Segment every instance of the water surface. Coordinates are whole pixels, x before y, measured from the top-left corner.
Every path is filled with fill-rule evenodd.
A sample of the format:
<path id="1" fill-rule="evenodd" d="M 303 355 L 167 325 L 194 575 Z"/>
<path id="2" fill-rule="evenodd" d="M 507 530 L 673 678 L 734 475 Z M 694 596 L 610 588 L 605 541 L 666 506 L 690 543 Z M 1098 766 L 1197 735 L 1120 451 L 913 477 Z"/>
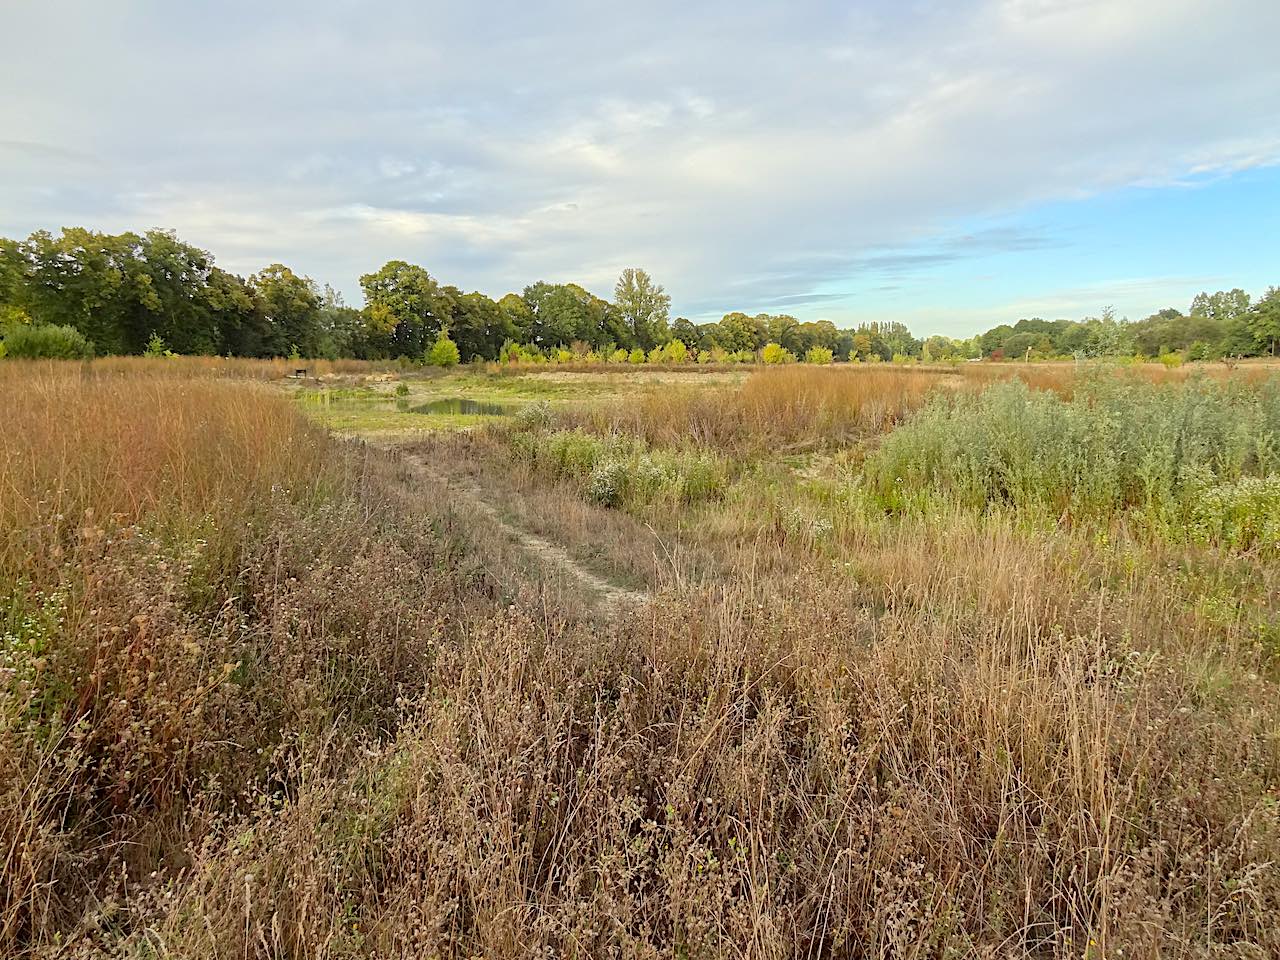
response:
<path id="1" fill-rule="evenodd" d="M 437 399 L 411 408 L 411 412 L 423 414 L 448 415 L 467 415 L 500 416 L 509 415 L 515 411 L 512 405 L 489 401 L 480 401 L 467 398 L 454 397 Z"/>

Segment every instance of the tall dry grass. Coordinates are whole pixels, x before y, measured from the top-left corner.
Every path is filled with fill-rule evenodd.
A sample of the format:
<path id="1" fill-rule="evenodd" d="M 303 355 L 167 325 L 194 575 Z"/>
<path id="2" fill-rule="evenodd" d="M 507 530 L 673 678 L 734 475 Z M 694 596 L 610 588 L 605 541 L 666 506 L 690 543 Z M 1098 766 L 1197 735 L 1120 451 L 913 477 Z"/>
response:
<path id="1" fill-rule="evenodd" d="M 335 478 L 329 496 L 230 497 L 258 518 L 237 528 L 236 563 L 209 577 L 202 530 L 184 540 L 150 535 L 145 499 L 130 534 L 67 536 L 44 593 L 10 609 L 0 687 L 0 954 L 17 956 L 280 957 L 1051 957 L 1268 957 L 1280 953 L 1280 730 L 1262 601 L 1276 586 L 1274 569 L 1094 540 L 1087 531 L 1030 530 L 1009 517 L 943 510 L 898 522 L 866 516 L 817 482 L 784 486 L 763 466 L 717 502 L 695 501 L 684 515 L 539 505 L 538 472 L 509 479 L 550 538 L 565 523 L 639 575 L 642 544 L 687 538 L 721 566 L 701 582 L 671 549 L 651 603 L 612 623 L 582 620 L 552 592 L 499 591 L 515 567 L 502 525 L 473 525 L 448 500 L 448 477 L 424 486 L 392 460 L 320 450 Z M 259 476 L 249 458 L 271 456 L 248 436 L 262 421 L 245 414 L 246 428 L 217 444 L 179 419 L 172 440 L 190 469 Z M 499 437 L 476 436 L 419 450 L 488 495 L 502 491 L 511 460 Z M 123 391 L 75 439 L 91 448 L 130 402 Z M 183 508 L 198 513 L 230 487 L 191 479 Z M 26 420 L 53 422 L 53 389 L 29 402 Z M 291 408 L 248 384 L 220 384 L 252 403 Z M 100 438 L 145 442 L 146 426 L 114 427 Z M 579 496 L 560 483 L 541 496 Z M 230 402 L 209 408 L 235 421 Z"/>
<path id="2" fill-rule="evenodd" d="M 343 723 L 363 730 L 390 722 L 401 683 L 418 682 L 436 628 L 409 626 L 439 614 L 419 585 L 404 605 L 402 575 L 415 563 L 435 564 L 429 542 L 419 541 L 408 558 L 394 534 L 372 539 L 366 513 L 351 497 L 359 482 L 335 457 L 326 440 L 284 397 L 256 384 L 198 377 L 84 375 L 79 365 L 1 365 L 5 428 L 0 431 L 0 956 L 55 952 L 61 939 L 113 920 L 109 903 L 152 871 L 181 863 L 191 845 L 294 753 L 298 739 Z"/>
<path id="3" fill-rule="evenodd" d="M 0 575 L 17 576 L 56 566 L 59 552 L 85 530 L 127 527 L 145 520 L 201 524 L 210 516 L 222 527 L 234 527 L 252 507 L 276 493 L 292 495 L 313 487 L 322 474 L 324 437 L 282 399 L 251 385 L 220 379 L 162 376 L 163 367 L 147 365 L 148 375 L 138 375 L 138 364 L 129 364 L 129 376 L 84 375 L 78 365 L 67 364 L 0 365 L 0 390 L 4 397 L 4 428 L 0 433 Z"/>
<path id="4" fill-rule="evenodd" d="M 315 359 L 291 360 L 283 358 L 261 359 L 208 356 L 146 357 L 132 356 L 109 356 L 86 361 L 6 360 L 0 367 L 0 387 L 10 383 L 20 383 L 33 375 L 33 371 L 58 372 L 62 376 L 78 376 L 85 379 L 122 378 L 134 381 L 141 379 L 181 379 L 218 378 L 271 381 L 283 379 L 305 368 L 309 377 L 350 376 L 368 375 L 400 369 L 396 361 L 333 360 Z"/>
<path id="5" fill-rule="evenodd" d="M 798 366 L 759 369 L 739 389 L 681 388 L 667 385 L 605 408 L 591 408 L 570 418 L 597 431 L 618 431 L 636 435 L 655 445 L 700 445 L 726 449 L 785 450 L 841 443 L 881 433 L 922 405 L 930 392 L 953 377 L 933 370 L 852 366 L 822 367 Z"/>
<path id="6" fill-rule="evenodd" d="M 249 844 L 229 842 L 201 852 L 189 875 L 171 887 L 150 943 L 164 955 L 581 956 L 966 956 L 1069 957 L 1267 956 L 1280 946 L 1273 920 L 1280 892 L 1269 865 L 1280 855 L 1280 820 L 1267 792 L 1275 777 L 1274 690 L 1240 677 L 1212 704 L 1185 674 L 1135 650 L 1105 624 L 1082 622 L 1080 633 L 1046 609 L 1044 591 L 1062 586 L 1052 579 L 1015 582 L 982 620 L 954 619 L 951 585 L 935 576 L 919 600 L 876 611 L 808 567 L 790 595 L 760 594 L 747 576 L 723 588 L 664 594 L 649 612 L 604 633 L 520 608 L 477 622 L 438 669 L 400 734 L 337 776 L 310 778 L 288 805 L 260 810 Z"/>

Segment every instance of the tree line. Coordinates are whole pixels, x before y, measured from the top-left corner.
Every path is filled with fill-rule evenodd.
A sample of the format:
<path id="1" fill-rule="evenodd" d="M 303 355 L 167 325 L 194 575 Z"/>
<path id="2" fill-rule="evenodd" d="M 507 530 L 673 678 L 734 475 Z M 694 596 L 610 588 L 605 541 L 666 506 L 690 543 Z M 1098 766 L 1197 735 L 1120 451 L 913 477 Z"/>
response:
<path id="1" fill-rule="evenodd" d="M 1198 295 L 1186 313 L 1168 308 L 1139 321 L 1117 320 L 1110 311 L 1081 321 L 1026 319 L 962 340 L 939 336 L 916 338 L 902 322 L 870 323 L 844 330 L 825 320 L 804 322 L 788 315 L 729 313 L 718 321 L 700 324 L 669 316 L 670 296 L 642 269 L 626 269 L 618 279 L 610 302 L 573 283 L 537 282 L 497 299 L 440 282 L 420 266 L 396 259 L 359 279 L 366 303 L 359 309 L 345 304 L 337 292 L 276 262 L 244 278 L 217 267 L 212 255 L 163 230 L 114 235 L 68 227 L 57 235 L 39 230 L 23 240 L 0 239 L 0 336 L 15 346 L 20 333 L 36 344 L 36 331 L 65 330 L 98 354 L 139 354 L 162 349 L 178 353 L 262 357 L 426 358 L 439 340 L 451 341 L 461 361 L 549 355 L 559 351 L 609 356 L 721 359 L 762 356 L 775 361 L 797 358 L 876 361 L 990 358 L 1031 359 L 1067 356 L 1161 355 L 1176 352 L 1191 360 L 1276 353 L 1280 338 L 1280 289 L 1272 287 L 1254 303 L 1243 290 Z"/>

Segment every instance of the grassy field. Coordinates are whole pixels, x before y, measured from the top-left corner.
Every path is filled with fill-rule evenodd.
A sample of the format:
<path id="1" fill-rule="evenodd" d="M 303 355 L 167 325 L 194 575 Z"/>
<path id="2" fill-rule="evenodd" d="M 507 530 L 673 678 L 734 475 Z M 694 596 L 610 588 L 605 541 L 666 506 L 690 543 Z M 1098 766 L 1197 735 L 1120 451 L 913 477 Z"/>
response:
<path id="1" fill-rule="evenodd" d="M 285 364 L 110 360 L 89 365 L 0 363 L 0 625 L 0 955 L 150 957 L 1274 957 L 1280 950 L 1280 369 L 1019 365 L 681 370 L 470 369 L 440 373 L 351 364 L 287 380 Z"/>

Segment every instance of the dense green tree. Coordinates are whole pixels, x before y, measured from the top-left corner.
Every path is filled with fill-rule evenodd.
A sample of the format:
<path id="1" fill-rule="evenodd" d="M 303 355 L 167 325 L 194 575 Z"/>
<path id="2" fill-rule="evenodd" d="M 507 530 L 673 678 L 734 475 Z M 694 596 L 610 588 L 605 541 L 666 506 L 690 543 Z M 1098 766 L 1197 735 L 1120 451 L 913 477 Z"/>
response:
<path id="1" fill-rule="evenodd" d="M 526 342 L 530 339 L 533 323 L 533 315 L 528 304 L 520 294 L 510 293 L 502 297 L 498 302 L 498 306 L 503 312 L 506 321 L 513 330 L 512 337 L 516 342 Z"/>
<path id="2" fill-rule="evenodd" d="M 598 349 L 612 343 L 625 347 L 632 346 L 631 333 L 615 307 L 576 284 L 551 284 L 541 281 L 526 288 L 523 297 L 531 316 L 530 341 L 539 346 L 568 346 L 576 342 L 587 344 Z"/>
<path id="3" fill-rule="evenodd" d="M 453 301 L 423 267 L 396 260 L 388 262 L 377 272 L 364 275 L 359 279 L 366 299 L 365 313 L 366 330 L 376 352 L 384 356 L 421 357 L 453 314 Z"/>
<path id="4" fill-rule="evenodd" d="M 767 334 L 765 328 L 757 319 L 740 312 L 734 312 L 725 315 L 717 325 L 712 335 L 716 346 L 728 352 L 753 351 L 762 348 L 767 341 Z"/>
<path id="5" fill-rule="evenodd" d="M 241 277 L 226 272 L 215 266 L 211 269 L 204 294 L 211 316 L 217 318 L 219 337 L 218 353 L 252 357 L 269 356 L 271 351 L 271 331 L 259 303 L 255 290 Z"/>
<path id="6" fill-rule="evenodd" d="M 814 349 L 831 351 L 834 355 L 839 339 L 839 331 L 829 319 L 809 322 L 800 323 L 794 333 L 797 344 L 796 355 L 803 355 Z"/>
<path id="7" fill-rule="evenodd" d="M 702 336 L 700 328 L 685 317 L 678 317 L 671 323 L 670 334 L 672 339 L 681 341 L 688 347 L 695 349 L 700 347 Z"/>
<path id="8" fill-rule="evenodd" d="M 462 361 L 467 362 L 477 359 L 497 359 L 503 343 L 516 337 L 517 331 L 506 311 L 491 299 L 478 291 L 465 294 L 458 293 L 451 296 L 454 307 L 449 329 L 452 339 L 456 342 Z"/>
<path id="9" fill-rule="evenodd" d="M 786 351 L 793 354 L 803 353 L 800 349 L 799 322 L 795 317 L 788 315 L 771 315 L 762 313 L 757 316 L 756 321 L 765 328 L 767 341 L 779 344 Z"/>
<path id="10" fill-rule="evenodd" d="M 647 351 L 670 340 L 668 325 L 670 298 L 661 285 L 655 283 L 645 270 L 637 268 L 627 268 L 621 274 L 615 287 L 614 300 L 622 322 L 634 343 Z"/>
<path id="11" fill-rule="evenodd" d="M 320 297 L 313 280 L 299 276 L 283 264 L 272 264 L 250 277 L 248 282 L 255 295 L 265 321 L 266 337 L 266 351 L 269 355 L 286 356 L 295 351 L 304 356 L 316 356 L 320 340 Z"/>
<path id="12" fill-rule="evenodd" d="M 335 359 L 340 357 L 367 358 L 371 349 L 362 311 L 347 305 L 339 292 L 326 283 L 320 296 L 319 327 L 317 355 L 327 359 Z"/>
<path id="13" fill-rule="evenodd" d="M 1280 287 L 1271 286 L 1251 309 L 1246 322 L 1249 330 L 1256 342 L 1273 356 L 1277 356 L 1277 347 L 1280 342 Z"/>
<path id="14" fill-rule="evenodd" d="M 150 285 L 138 263 L 139 238 L 134 234 L 111 236 L 79 228 L 67 228 L 58 236 L 39 230 L 21 244 L 25 280 L 18 304 L 37 322 L 69 326 L 83 334 L 102 353 L 141 352 L 151 331 L 145 329 L 145 307 L 153 303 Z"/>
<path id="15" fill-rule="evenodd" d="M 148 231 L 138 242 L 134 270 L 139 276 L 139 287 L 143 292 L 136 306 L 141 311 L 136 323 L 139 334 L 160 335 L 172 351 L 185 354 L 211 354 L 217 352 L 222 342 L 219 317 L 212 308 L 208 290 L 214 261 L 210 254 L 178 239 L 173 232 Z"/>
<path id="16" fill-rule="evenodd" d="M 1221 321 L 1227 321 L 1244 318 L 1250 309 L 1250 297 L 1245 291 L 1236 288 L 1230 291 L 1219 291 L 1212 294 L 1202 292 L 1193 299 L 1190 309 L 1191 316 L 1212 318 Z"/>

